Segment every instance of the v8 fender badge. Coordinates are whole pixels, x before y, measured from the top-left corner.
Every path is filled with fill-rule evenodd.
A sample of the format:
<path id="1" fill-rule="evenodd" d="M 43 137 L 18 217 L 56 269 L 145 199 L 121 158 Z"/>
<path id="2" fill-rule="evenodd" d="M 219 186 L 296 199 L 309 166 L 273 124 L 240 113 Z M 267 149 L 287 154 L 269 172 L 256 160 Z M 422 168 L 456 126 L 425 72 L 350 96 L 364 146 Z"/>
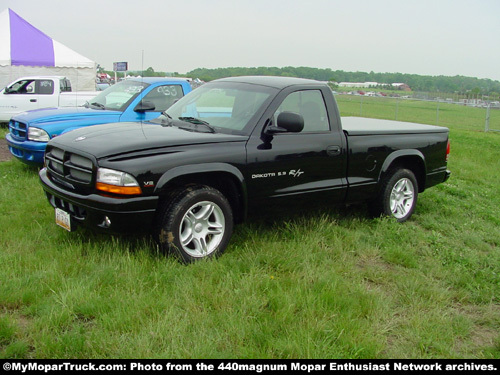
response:
<path id="1" fill-rule="evenodd" d="M 76 138 L 75 137 L 74 141 L 77 142 L 87 139 L 86 138 L 85 136 L 81 136 Z"/>

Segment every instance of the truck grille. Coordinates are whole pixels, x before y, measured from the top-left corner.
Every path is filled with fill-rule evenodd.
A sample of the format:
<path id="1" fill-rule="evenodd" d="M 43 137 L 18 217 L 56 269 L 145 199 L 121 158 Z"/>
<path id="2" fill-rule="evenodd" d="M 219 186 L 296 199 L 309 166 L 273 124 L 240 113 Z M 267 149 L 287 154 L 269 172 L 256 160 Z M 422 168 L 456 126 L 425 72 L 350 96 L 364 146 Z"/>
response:
<path id="1" fill-rule="evenodd" d="M 91 159 L 56 147 L 47 147 L 46 154 L 45 154 L 47 170 L 55 182 L 72 189 L 76 189 L 76 186 L 83 187 L 91 187 L 93 180 L 94 164 Z"/>
<path id="2" fill-rule="evenodd" d="M 27 136 L 28 127 L 27 124 L 20 122 L 12 120 L 10 120 L 9 123 L 9 130 L 13 138 L 19 140 L 26 140 Z"/>

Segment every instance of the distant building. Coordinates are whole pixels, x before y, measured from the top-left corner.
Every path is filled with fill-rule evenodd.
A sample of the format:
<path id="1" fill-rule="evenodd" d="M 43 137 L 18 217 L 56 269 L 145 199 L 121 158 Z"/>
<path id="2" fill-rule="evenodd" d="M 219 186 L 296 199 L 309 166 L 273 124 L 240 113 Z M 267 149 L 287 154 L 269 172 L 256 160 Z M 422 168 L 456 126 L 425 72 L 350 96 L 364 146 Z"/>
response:
<path id="1" fill-rule="evenodd" d="M 397 89 L 399 90 L 406 91 L 411 91 L 411 89 L 407 84 L 403 83 L 392 83 L 392 86 Z"/>
<path id="2" fill-rule="evenodd" d="M 341 87 L 345 87 L 364 88 L 375 87 L 379 85 L 379 83 L 375 82 L 363 82 L 365 83 L 357 82 L 340 82 L 338 85 Z"/>
<path id="3" fill-rule="evenodd" d="M 411 91 L 411 89 L 407 84 L 403 83 L 399 83 L 387 84 L 375 82 L 341 82 L 337 85 L 340 87 L 364 88 L 373 88 L 383 86 L 392 86 L 393 90 L 394 89 L 406 91 Z"/>

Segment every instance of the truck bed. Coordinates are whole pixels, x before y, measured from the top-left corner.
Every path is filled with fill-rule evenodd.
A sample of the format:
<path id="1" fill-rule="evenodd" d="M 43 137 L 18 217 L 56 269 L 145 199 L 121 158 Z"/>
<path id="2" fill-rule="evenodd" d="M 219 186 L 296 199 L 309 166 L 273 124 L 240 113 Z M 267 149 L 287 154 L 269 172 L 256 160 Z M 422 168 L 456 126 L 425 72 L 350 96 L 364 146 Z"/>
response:
<path id="1" fill-rule="evenodd" d="M 443 127 L 406 122 L 389 120 L 354 117 L 342 117 L 342 127 L 345 133 L 346 133 L 350 136 L 375 135 L 402 134 L 413 134 L 436 133 L 448 132 L 448 129 Z"/>

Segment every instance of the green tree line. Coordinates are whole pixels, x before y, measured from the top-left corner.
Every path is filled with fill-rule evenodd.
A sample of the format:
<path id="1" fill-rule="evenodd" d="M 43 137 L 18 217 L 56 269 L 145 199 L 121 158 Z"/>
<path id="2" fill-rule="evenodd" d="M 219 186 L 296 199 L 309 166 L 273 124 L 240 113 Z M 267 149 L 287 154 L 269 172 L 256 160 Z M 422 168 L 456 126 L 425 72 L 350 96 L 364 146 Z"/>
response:
<path id="1" fill-rule="evenodd" d="M 197 68 L 185 74 L 190 77 L 197 78 L 207 81 L 225 77 L 249 75 L 261 75 L 284 76 L 313 79 L 321 81 L 350 82 L 377 82 L 382 84 L 401 83 L 406 83 L 414 91 L 419 91 L 468 94 L 469 93 L 488 95 L 500 93 L 500 81 L 462 76 L 429 76 L 413 74 L 395 73 L 355 72 L 348 72 L 340 70 L 325 69 L 306 67 L 230 67 L 217 69 Z"/>

